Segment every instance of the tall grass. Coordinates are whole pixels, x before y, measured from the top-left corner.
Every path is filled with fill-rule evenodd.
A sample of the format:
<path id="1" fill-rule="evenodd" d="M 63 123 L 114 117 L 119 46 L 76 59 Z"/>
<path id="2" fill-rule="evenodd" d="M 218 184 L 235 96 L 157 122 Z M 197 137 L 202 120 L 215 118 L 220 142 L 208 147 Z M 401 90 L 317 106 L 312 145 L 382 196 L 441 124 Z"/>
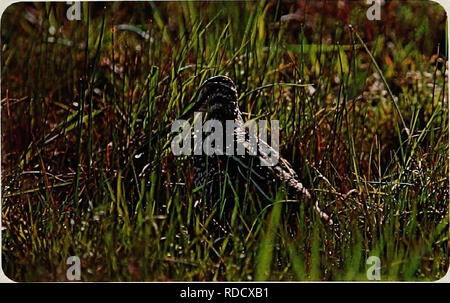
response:
<path id="1" fill-rule="evenodd" d="M 76 255 L 82 259 L 82 279 L 86 281 L 171 280 L 366 280 L 367 258 L 372 255 L 381 258 L 383 280 L 436 280 L 448 270 L 448 147 L 447 46 L 444 10 L 435 4 L 414 2 L 391 4 L 383 11 L 391 17 L 380 23 L 366 21 L 364 4 L 348 2 L 349 16 L 326 14 L 327 6 L 311 3 L 301 23 L 282 23 L 282 17 L 297 10 L 294 4 L 281 2 L 133 3 L 83 4 L 83 20 L 70 22 L 65 17 L 67 5 L 54 3 L 16 4 L 7 9 L 2 19 L 2 206 L 2 241 L 3 270 L 11 279 L 23 281 L 65 280 L 66 258 Z M 193 103 L 196 89 L 209 75 L 228 74 L 238 86 L 240 106 L 247 120 L 262 117 L 281 121 L 281 153 L 293 166 L 322 208 L 332 215 L 334 226 L 324 226 L 309 205 L 288 199 L 281 188 L 269 187 L 267 194 L 270 201 L 243 180 L 232 180 L 236 190 L 246 191 L 242 201 L 237 194 L 226 234 L 214 226 L 213 217 L 198 200 L 192 180 L 192 158 L 172 156 L 167 127 Z"/>

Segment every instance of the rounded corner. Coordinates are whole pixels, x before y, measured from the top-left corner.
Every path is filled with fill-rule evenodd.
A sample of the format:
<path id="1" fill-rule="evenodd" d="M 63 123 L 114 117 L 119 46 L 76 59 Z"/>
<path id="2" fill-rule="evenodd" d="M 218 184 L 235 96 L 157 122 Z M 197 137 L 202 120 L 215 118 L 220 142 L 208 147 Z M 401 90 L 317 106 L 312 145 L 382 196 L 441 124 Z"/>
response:
<path id="1" fill-rule="evenodd" d="M 449 4 L 445 5 L 443 0 L 426 0 L 430 2 L 431 2 L 436 5 L 440 7 L 444 12 L 446 16 L 447 20 L 449 15 L 450 10 L 450 6 L 448 5 Z M 444 0 L 446 1 L 448 0 Z"/>
<path id="2" fill-rule="evenodd" d="M 0 11 L 0 28 L 3 27 L 3 19 L 5 12 L 10 9 L 14 6 L 18 4 L 25 3 L 25 1 L 15 0 L 11 0 L 10 3 L 7 3 L 5 8 Z"/>
<path id="3" fill-rule="evenodd" d="M 4 266 L 4 260 L 2 260 L 0 268 L 0 283 L 18 283 L 18 281 L 16 281 L 11 278 L 5 273 Z"/>
<path id="4" fill-rule="evenodd" d="M 450 281 L 450 261 L 448 262 L 447 263 L 447 270 L 445 274 L 441 277 L 433 281 L 433 282 L 438 283 L 449 283 Z"/>

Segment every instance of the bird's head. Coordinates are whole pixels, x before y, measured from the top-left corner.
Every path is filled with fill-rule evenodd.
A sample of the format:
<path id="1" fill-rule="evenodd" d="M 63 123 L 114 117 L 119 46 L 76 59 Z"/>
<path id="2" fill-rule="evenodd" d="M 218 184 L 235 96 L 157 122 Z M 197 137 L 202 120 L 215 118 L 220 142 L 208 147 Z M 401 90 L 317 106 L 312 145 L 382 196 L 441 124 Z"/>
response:
<path id="1" fill-rule="evenodd" d="M 206 112 L 213 119 L 222 120 L 234 120 L 238 111 L 238 100 L 237 91 L 234 82 L 229 78 L 225 76 L 215 76 L 207 80 L 200 86 L 196 103 L 197 105 L 197 111 Z"/>

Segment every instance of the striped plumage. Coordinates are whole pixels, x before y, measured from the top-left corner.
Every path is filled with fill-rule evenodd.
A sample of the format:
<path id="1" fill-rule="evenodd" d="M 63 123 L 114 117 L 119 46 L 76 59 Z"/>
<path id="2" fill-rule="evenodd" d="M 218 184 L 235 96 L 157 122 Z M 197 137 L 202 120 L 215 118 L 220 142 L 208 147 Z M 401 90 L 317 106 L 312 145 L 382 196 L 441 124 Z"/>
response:
<path id="1" fill-rule="evenodd" d="M 216 76 L 205 81 L 200 88 L 198 99 L 192 111 L 205 111 L 207 115 L 206 119 L 214 119 L 221 122 L 225 131 L 225 120 L 234 120 L 237 127 L 234 133 L 236 142 L 243 142 L 247 152 L 245 156 L 238 156 L 236 152 L 234 156 L 223 155 L 201 156 L 195 156 L 194 171 L 194 184 L 205 201 L 210 207 L 215 207 L 219 201 L 223 199 L 232 200 L 236 190 L 230 189 L 238 178 L 244 182 L 250 181 L 259 190 L 264 194 L 263 188 L 269 183 L 274 181 L 280 184 L 285 184 L 289 191 L 298 196 L 312 202 L 311 195 L 299 180 L 298 176 L 289 163 L 281 157 L 275 166 L 260 166 L 261 161 L 267 161 L 267 153 L 261 153 L 258 148 L 257 156 L 251 156 L 249 143 L 245 141 L 246 135 L 243 118 L 238 106 L 238 94 L 234 83 L 230 78 L 223 76 Z M 330 217 L 325 213 L 321 211 L 316 203 L 314 207 L 324 221 L 331 223 Z M 277 152 L 260 139 L 260 144 L 265 144 L 273 154 Z M 226 201 L 230 207 L 233 201 Z"/>

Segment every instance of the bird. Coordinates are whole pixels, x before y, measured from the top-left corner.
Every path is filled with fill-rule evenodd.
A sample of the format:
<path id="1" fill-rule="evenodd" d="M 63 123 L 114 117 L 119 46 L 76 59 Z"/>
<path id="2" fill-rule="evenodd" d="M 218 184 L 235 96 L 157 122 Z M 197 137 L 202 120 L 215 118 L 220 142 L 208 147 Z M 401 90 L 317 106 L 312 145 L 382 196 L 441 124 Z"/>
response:
<path id="1" fill-rule="evenodd" d="M 229 206 L 233 202 L 237 189 L 232 185 L 244 182 L 250 182 L 266 197 L 264 189 L 266 185 L 274 182 L 285 185 L 288 191 L 310 203 L 323 221 L 332 224 L 331 217 L 320 209 L 317 201 L 313 203 L 310 191 L 304 186 L 290 163 L 285 159 L 278 155 L 278 152 L 259 138 L 259 147 L 263 146 L 270 153 L 262 152 L 260 147 L 255 153 L 254 147 L 246 140 L 248 134 L 244 127 L 244 121 L 238 103 L 238 92 L 232 79 L 223 75 L 218 75 L 205 80 L 198 90 L 198 94 L 194 105 L 184 116 L 197 112 L 202 112 L 206 114 L 205 120 L 216 120 L 222 123 L 224 129 L 227 120 L 233 120 L 235 125 L 233 136 L 237 144 L 243 144 L 246 151 L 244 155 L 237 155 L 219 154 L 194 156 L 194 185 L 202 200 L 201 202 L 205 203 L 211 208 L 217 208 L 218 203 L 225 199 Z M 273 155 L 277 152 L 278 164 L 265 166 L 261 164 L 269 160 L 267 155 Z"/>

